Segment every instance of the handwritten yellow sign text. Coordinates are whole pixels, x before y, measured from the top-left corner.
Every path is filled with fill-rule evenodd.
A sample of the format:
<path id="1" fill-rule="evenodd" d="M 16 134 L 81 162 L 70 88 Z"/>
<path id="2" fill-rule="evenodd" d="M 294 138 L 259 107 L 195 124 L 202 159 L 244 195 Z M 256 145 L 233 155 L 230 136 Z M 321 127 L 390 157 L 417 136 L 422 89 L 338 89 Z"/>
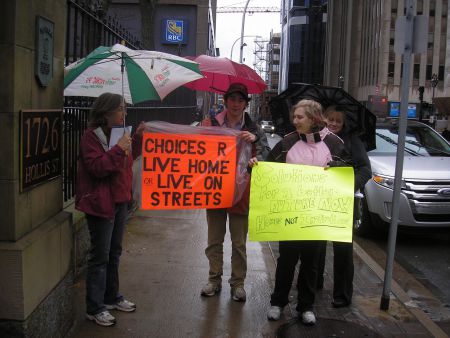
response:
<path id="1" fill-rule="evenodd" d="M 352 232 L 354 197 L 354 178 L 353 167 L 338 167 L 326 169 L 319 167 L 290 164 L 266 162 L 261 162 L 252 169 L 251 183 L 249 222 L 249 240 L 256 241 L 305 240 L 328 240 L 346 242 L 352 242 Z"/>

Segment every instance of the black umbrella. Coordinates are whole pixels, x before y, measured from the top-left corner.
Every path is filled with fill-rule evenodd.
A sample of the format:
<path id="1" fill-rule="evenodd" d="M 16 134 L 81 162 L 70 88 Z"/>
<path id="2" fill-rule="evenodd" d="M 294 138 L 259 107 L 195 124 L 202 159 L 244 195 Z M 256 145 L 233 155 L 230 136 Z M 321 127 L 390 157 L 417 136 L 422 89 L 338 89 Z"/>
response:
<path id="1" fill-rule="evenodd" d="M 283 92 L 272 99 L 269 104 L 273 120 L 276 124 L 277 129 L 282 133 L 286 133 L 295 130 L 290 122 L 289 112 L 292 106 L 301 99 L 311 99 L 321 103 L 324 109 L 334 104 L 346 112 L 346 125 L 349 132 L 354 132 L 358 134 L 366 146 L 367 152 L 376 148 L 375 138 L 376 116 L 372 113 L 362 104 L 341 88 L 318 85 L 299 83 L 293 83 Z"/>

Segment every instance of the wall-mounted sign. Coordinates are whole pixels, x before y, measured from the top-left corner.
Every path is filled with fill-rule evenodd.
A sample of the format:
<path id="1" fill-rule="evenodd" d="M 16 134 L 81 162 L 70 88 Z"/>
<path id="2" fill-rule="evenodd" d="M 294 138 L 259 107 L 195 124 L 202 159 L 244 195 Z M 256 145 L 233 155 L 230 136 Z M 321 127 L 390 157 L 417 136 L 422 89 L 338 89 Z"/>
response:
<path id="1" fill-rule="evenodd" d="M 35 75 L 38 81 L 41 86 L 47 86 L 52 79 L 53 75 L 53 63 L 54 41 L 54 23 L 49 20 L 44 18 L 40 16 L 36 16 L 36 23 L 35 28 L 36 32 L 36 36 L 35 40 L 36 48 L 35 55 L 36 53 L 35 62 Z"/>
<path id="2" fill-rule="evenodd" d="M 61 175 L 62 123 L 61 125 L 62 110 L 24 110 L 20 112 L 20 190 L 22 191 Z"/>
<path id="3" fill-rule="evenodd" d="M 187 44 L 188 36 L 188 20 L 163 19 L 163 23 L 161 41 L 162 44 Z"/>

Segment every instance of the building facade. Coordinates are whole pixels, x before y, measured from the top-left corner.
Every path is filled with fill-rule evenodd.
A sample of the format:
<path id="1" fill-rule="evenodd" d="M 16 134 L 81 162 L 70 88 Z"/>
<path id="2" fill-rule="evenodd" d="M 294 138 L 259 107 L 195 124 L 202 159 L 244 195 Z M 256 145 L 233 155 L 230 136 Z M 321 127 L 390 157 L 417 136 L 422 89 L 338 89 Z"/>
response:
<path id="1" fill-rule="evenodd" d="M 273 30 L 270 35 L 269 41 L 265 44 L 265 51 L 264 60 L 266 61 L 265 65 L 266 69 L 265 74 L 265 80 L 267 85 L 267 89 L 262 93 L 259 99 L 259 104 L 260 110 L 258 116 L 258 120 L 273 120 L 269 108 L 268 103 L 270 99 L 278 94 L 279 79 L 280 59 L 280 45 L 281 35 L 279 32 L 274 34 Z"/>
<path id="2" fill-rule="evenodd" d="M 326 27 L 327 17 L 326 8 L 327 0 L 281 0 L 281 20 L 282 24 L 281 45 L 281 54 L 279 88 L 280 92 L 287 88 L 289 84 L 298 82 L 307 83 L 323 83 L 323 64 L 325 47 Z"/>
<path id="3" fill-rule="evenodd" d="M 63 203 L 64 181 L 63 162 L 68 161 L 62 148 L 66 128 L 75 129 L 74 124 L 64 124 L 63 104 L 64 66 L 69 62 L 84 56 L 98 46 L 101 34 L 96 25 L 87 23 L 103 23 L 103 11 L 115 11 L 123 27 L 110 43 L 114 44 L 128 30 L 139 36 L 141 48 L 149 48 L 147 43 L 151 37 L 155 46 L 161 45 L 161 51 L 178 52 L 182 55 L 206 53 L 214 55 L 215 51 L 214 30 L 215 0 L 175 1 L 158 1 L 158 6 L 147 12 L 152 12 L 154 25 L 149 28 L 140 4 L 151 5 L 156 1 L 109 1 L 109 8 L 99 6 L 100 1 L 64 0 L 17 0 L 0 2 L 0 8 L 4 16 L 0 31 L 1 66 L 0 74 L 4 84 L 0 89 L 0 136 L 2 145 L 0 149 L 0 194 L 2 198 L 0 205 L 0 285 L 0 337 L 62 337 L 67 335 L 75 320 L 74 281 L 77 274 L 78 255 L 89 246 L 88 235 L 78 241 L 78 229 L 85 229 L 83 214 L 73 210 L 73 204 Z M 167 45 L 162 42 L 163 26 L 168 20 L 188 23 L 187 40 Z M 69 11 L 75 7 L 93 19 L 85 21 L 76 15 L 73 41 L 69 42 L 68 20 L 78 11 Z M 71 44 L 77 52 L 68 55 L 66 47 Z M 76 161 L 77 155 L 75 148 L 70 148 L 71 157 Z M 91 41 L 85 40 L 87 31 L 95 36 Z M 194 107 L 200 102 L 191 92 Z"/>
<path id="4" fill-rule="evenodd" d="M 365 0 L 361 1 L 349 0 L 329 0 L 328 5 L 328 18 L 325 63 L 324 85 L 341 86 L 361 102 L 367 102 L 371 96 L 386 96 L 387 115 L 392 105 L 400 101 L 401 87 L 401 81 L 404 71 L 403 67 L 402 56 L 394 52 L 395 30 L 395 23 L 398 16 L 403 15 L 405 0 Z M 427 52 L 413 55 L 410 71 L 410 81 L 409 102 L 417 111 L 423 106 L 424 110 L 424 118 L 433 113 L 430 109 L 426 109 L 428 103 L 432 103 L 433 97 L 450 96 L 449 85 L 450 52 L 448 47 L 449 35 L 448 19 L 449 11 L 448 0 L 416 0 L 414 11 L 415 15 L 423 15 L 428 17 L 428 35 Z M 425 104 L 420 106 L 420 87 L 423 87 L 423 100 Z M 437 81 L 432 81 L 434 73 Z"/>
<path id="5" fill-rule="evenodd" d="M 271 92 L 274 91 L 276 92 L 278 90 L 279 82 L 280 57 L 280 49 L 281 33 L 274 33 L 272 30 L 269 41 L 267 44 L 266 49 L 267 52 L 266 57 L 267 62 L 266 63 L 266 76 L 267 90 Z"/>
<path id="6" fill-rule="evenodd" d="M 149 27 L 145 27 L 145 21 L 140 20 L 141 0 L 112 0 L 108 10 L 108 14 L 117 17 L 135 36 L 144 36 L 149 30 L 153 36 L 147 38 L 152 49 L 180 56 L 194 56 L 202 54 L 216 56 L 215 27 L 217 0 L 159 0 L 155 2 Z M 171 119 L 165 119 L 170 122 L 185 124 L 200 116 L 204 116 L 208 111 L 212 98 L 210 93 L 197 93 L 182 86 L 171 93 L 161 102 L 155 102 L 145 103 L 145 106 L 153 108 L 161 106 L 180 107 L 179 111 L 174 109 Z M 145 116 L 139 116 L 145 120 L 152 120 L 153 112 L 149 111 Z M 137 20 L 129 20 L 130 16 Z"/>

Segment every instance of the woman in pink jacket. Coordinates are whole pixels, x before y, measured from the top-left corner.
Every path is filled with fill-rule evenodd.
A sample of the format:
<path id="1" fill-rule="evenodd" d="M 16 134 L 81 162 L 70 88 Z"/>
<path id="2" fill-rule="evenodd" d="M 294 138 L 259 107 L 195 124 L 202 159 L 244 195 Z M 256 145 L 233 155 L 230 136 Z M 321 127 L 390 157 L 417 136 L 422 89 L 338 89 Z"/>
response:
<path id="1" fill-rule="evenodd" d="M 296 103 L 291 110 L 292 123 L 297 130 L 287 135 L 271 150 L 266 161 L 323 167 L 341 165 L 350 163 L 350 159 L 344 147 L 342 140 L 327 129 L 322 114 L 323 110 L 320 104 L 312 100 L 304 99 Z M 320 255 L 327 241 L 302 240 L 279 241 L 279 256 L 277 262 L 274 291 L 271 296 L 270 307 L 267 315 L 269 320 L 279 320 L 283 309 L 289 302 L 289 295 L 294 277 L 295 267 L 300 258 L 300 264 L 297 282 L 298 295 L 297 310 L 303 323 L 311 326 L 317 322 L 313 309 L 315 297 L 319 260 Z M 249 162 L 249 166 L 253 167 L 258 162 L 256 158 L 252 158 Z"/>
<path id="2" fill-rule="evenodd" d="M 119 292 L 119 280 L 118 273 L 119 261 L 122 250 L 122 241 L 128 210 L 128 204 L 131 200 L 132 168 L 133 161 L 141 152 L 142 135 L 145 125 L 141 123 L 132 139 L 126 132 L 113 147 L 109 146 L 112 126 L 122 126 L 126 114 L 122 96 L 116 94 L 106 93 L 99 96 L 92 106 L 89 121 L 89 127 L 81 138 L 76 191 L 76 209 L 85 212 L 91 240 L 86 280 L 86 317 L 101 326 L 110 326 L 115 324 L 115 319 L 108 310 L 114 309 L 127 312 L 135 311 L 136 305 L 125 299 Z"/>

